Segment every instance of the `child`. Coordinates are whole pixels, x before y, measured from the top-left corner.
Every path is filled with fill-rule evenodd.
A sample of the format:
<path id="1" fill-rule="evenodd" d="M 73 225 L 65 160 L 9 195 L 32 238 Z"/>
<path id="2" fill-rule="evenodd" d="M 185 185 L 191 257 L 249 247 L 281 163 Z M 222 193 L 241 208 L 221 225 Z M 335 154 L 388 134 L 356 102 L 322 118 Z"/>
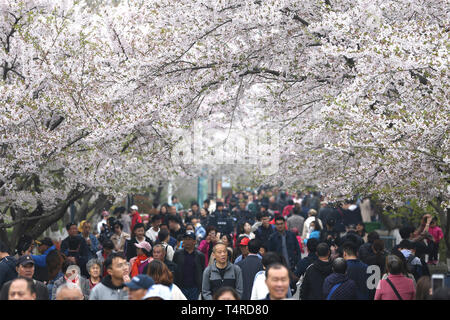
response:
<path id="1" fill-rule="evenodd" d="M 436 265 L 438 262 L 438 258 L 439 244 L 440 240 L 444 238 L 442 230 L 438 225 L 437 227 L 437 219 L 435 216 L 431 221 L 428 231 L 433 238 L 434 242 L 434 245 L 432 246 L 431 253 L 429 259 L 429 263 L 432 264 Z"/>

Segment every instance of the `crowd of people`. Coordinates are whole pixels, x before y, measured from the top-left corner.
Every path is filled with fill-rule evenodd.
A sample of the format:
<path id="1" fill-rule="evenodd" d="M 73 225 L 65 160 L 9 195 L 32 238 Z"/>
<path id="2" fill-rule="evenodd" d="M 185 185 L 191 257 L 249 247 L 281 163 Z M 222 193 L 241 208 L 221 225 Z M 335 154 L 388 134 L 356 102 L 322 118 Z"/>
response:
<path id="1" fill-rule="evenodd" d="M 111 215 L 108 211 L 101 212 L 102 220 L 93 227 L 89 221 L 73 222 L 66 225 L 68 236 L 58 245 L 50 238 L 35 240 L 23 235 L 14 255 L 5 244 L 0 241 L 0 299 L 77 300 L 267 300 L 291 299 L 312 300 L 380 300 L 449 299 L 449 289 L 444 286 L 432 292 L 428 265 L 436 263 L 439 243 L 443 236 L 435 218 L 426 213 L 418 227 L 408 225 L 400 229 L 402 241 L 389 251 L 376 231 L 366 232 L 360 209 L 356 201 L 348 200 L 342 203 L 328 203 L 325 196 L 317 192 L 299 192 L 292 194 L 282 190 L 262 188 L 254 192 L 246 191 L 228 194 L 225 198 L 204 201 L 201 206 L 194 201 L 186 211 L 176 197 L 172 197 L 172 202 L 154 208 L 146 224 L 135 204 L 128 211 L 123 207 L 117 207 Z M 379 278 L 371 278 L 373 270 L 379 270 Z"/>

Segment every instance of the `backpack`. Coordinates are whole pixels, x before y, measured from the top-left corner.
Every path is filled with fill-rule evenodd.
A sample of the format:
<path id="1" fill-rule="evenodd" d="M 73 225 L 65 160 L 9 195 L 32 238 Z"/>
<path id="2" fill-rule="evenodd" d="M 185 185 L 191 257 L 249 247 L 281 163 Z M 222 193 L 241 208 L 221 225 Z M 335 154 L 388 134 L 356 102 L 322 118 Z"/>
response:
<path id="1" fill-rule="evenodd" d="M 416 280 L 417 281 L 422 275 L 422 266 L 420 265 L 413 265 L 412 262 L 416 257 L 414 256 L 416 255 L 410 254 L 406 261 L 407 263 L 407 269 L 409 273 L 413 274 L 413 275 Z"/>

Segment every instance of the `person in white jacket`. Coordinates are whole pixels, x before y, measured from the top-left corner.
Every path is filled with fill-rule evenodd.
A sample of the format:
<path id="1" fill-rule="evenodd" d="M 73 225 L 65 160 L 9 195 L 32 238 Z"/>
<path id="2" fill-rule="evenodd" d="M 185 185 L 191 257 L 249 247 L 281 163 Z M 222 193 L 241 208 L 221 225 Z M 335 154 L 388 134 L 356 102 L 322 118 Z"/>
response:
<path id="1" fill-rule="evenodd" d="M 319 223 L 321 229 L 323 229 L 323 225 L 321 220 L 318 218 L 317 217 L 317 211 L 314 209 L 310 209 L 308 212 L 308 218 L 304 221 L 301 239 L 307 239 L 310 232 L 309 228 L 312 221 L 317 220 Z"/>
<path id="2" fill-rule="evenodd" d="M 266 278 L 266 270 L 268 266 L 274 263 L 282 263 L 282 257 L 275 252 L 267 252 L 263 257 L 261 262 L 262 262 L 264 270 L 258 272 L 255 276 L 252 289 L 250 300 L 261 300 L 265 298 L 269 292 L 269 290 L 265 282 Z M 290 289 L 287 293 L 290 294 Z"/>

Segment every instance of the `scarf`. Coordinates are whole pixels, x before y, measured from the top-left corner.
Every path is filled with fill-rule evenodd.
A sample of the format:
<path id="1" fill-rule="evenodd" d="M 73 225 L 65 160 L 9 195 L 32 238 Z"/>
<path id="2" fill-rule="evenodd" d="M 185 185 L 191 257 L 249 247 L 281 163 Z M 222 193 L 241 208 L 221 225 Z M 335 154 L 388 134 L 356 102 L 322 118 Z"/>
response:
<path id="1" fill-rule="evenodd" d="M 77 274 L 75 277 L 71 276 L 72 277 L 68 278 L 64 275 L 64 278 L 66 282 L 70 282 L 76 284 L 78 284 L 79 277 Z"/>
<path id="2" fill-rule="evenodd" d="M 131 269 L 131 276 L 132 278 L 137 275 L 139 274 L 139 269 L 138 269 L 140 265 L 144 263 L 144 262 L 148 260 L 148 257 L 145 255 L 138 255 Z"/>

